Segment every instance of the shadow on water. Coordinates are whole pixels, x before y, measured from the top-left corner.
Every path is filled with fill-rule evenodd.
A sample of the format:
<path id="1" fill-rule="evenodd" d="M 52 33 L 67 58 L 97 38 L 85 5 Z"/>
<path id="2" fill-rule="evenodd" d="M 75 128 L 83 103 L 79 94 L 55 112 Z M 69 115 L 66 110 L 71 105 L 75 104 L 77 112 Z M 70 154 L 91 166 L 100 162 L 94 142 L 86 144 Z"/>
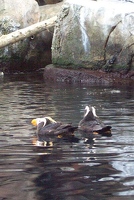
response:
<path id="1" fill-rule="evenodd" d="M 134 108 L 134 87 L 131 85 L 122 86 L 89 85 L 62 83 L 61 82 L 56 84 L 44 82 L 41 75 L 23 75 L 4 76 L 0 81 L 0 148 L 0 177 L 1 181 L 0 200 L 8 199 L 13 200 L 29 199 L 46 200 L 75 200 L 100 199 L 117 200 L 128 199 L 130 200 L 134 198 L 134 170 L 133 166 L 134 158 L 134 116 L 133 112 Z M 112 126 L 112 137 L 99 137 L 95 139 L 86 140 L 83 136 L 76 132 L 74 137 L 54 140 L 52 144 L 46 144 L 46 146 L 35 146 L 36 138 L 35 130 L 30 123 L 32 118 L 48 115 L 55 119 L 64 122 L 72 122 L 76 126 L 83 116 L 84 109 L 87 104 L 96 106 L 97 113 L 104 122 Z"/>

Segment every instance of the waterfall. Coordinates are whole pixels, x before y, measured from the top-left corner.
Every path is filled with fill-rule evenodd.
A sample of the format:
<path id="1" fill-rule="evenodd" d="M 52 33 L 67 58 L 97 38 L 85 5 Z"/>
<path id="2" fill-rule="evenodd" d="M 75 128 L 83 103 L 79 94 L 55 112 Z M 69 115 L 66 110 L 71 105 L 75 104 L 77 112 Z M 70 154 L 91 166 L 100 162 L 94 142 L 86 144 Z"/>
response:
<path id="1" fill-rule="evenodd" d="M 83 6 L 80 11 L 80 25 L 82 36 L 82 41 L 85 52 L 86 53 L 88 53 L 90 49 L 90 45 L 89 36 L 87 34 L 85 23 L 85 19 L 87 15 L 87 14 L 86 10 Z"/>

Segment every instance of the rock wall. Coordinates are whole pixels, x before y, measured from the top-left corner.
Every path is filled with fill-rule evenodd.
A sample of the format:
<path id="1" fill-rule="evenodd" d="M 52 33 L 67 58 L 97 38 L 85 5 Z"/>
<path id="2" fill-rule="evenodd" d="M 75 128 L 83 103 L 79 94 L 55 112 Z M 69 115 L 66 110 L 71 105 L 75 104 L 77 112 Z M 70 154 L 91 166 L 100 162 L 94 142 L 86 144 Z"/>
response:
<path id="1" fill-rule="evenodd" d="M 39 21 L 40 17 L 39 8 L 36 1 L 32 0 L 27 0 L 29 1 L 23 0 L 18 0 L 20 1 L 12 0 L 11 2 L 11 4 L 9 0 L 0 0 L 0 19 L 1 17 L 4 21 L 4 17 L 9 17 L 9 19 L 16 21 L 14 22 L 19 22 L 21 28 L 26 27 L 35 23 Z"/>
<path id="2" fill-rule="evenodd" d="M 39 6 L 38 5 L 36 1 L 30 0 L 18 0 L 20 1 L 12 0 L 13 1 L 5 0 L 0 0 L 0 36 L 17 30 L 26 27 L 35 23 L 39 22 L 40 18 Z M 23 63 L 29 47 L 30 38 L 24 40 L 0 49 L 0 65 L 1 71 L 7 72 L 10 71 L 21 71 L 23 67 Z"/>
<path id="3" fill-rule="evenodd" d="M 32 40 L 30 40 L 30 45 L 29 50 L 25 59 L 25 63 L 26 62 L 28 66 L 28 70 L 34 71 L 32 70 L 37 70 L 44 67 L 52 62 L 51 57 L 51 49 L 54 27 L 50 28 L 52 29 L 42 31 L 42 32 L 34 36 Z M 42 6 L 40 6 L 40 21 L 42 21 L 58 15 L 59 12 L 62 5 L 62 1 L 61 3 L 53 4 Z"/>
<path id="4" fill-rule="evenodd" d="M 51 63 L 51 47 L 54 28 L 53 26 L 51 29 L 43 31 L 40 33 L 21 41 L 0 49 L 0 71 L 3 71 L 4 73 L 25 72 L 30 71 L 34 71 L 44 67 L 46 65 Z M 11 0 L 13 1 L 5 0 L 0 0 L 0 36 L 17 30 L 28 26 L 41 21 L 48 19 L 57 15 L 62 5 L 62 2 L 60 3 L 41 6 L 38 5 L 39 1 L 31 0 Z M 57 2 L 55 1 L 51 1 L 51 2 Z"/>
<path id="5" fill-rule="evenodd" d="M 128 71 L 134 68 L 134 6 L 134 2 L 110 1 L 101 1 L 103 0 L 93 1 L 84 0 L 82 1 L 71 0 L 67 0 L 63 7 L 58 17 L 57 23 L 55 28 L 52 46 L 52 59 L 54 64 L 61 66 L 66 66 L 75 68 L 82 67 L 98 69 L 102 68 L 107 71 L 112 71 L 123 70 Z"/>

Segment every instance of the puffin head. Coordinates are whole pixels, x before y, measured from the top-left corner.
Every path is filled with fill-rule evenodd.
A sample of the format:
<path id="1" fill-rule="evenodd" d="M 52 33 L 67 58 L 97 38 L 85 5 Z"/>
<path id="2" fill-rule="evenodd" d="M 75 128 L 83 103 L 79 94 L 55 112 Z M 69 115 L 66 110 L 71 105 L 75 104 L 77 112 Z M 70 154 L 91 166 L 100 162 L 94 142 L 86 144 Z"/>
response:
<path id="1" fill-rule="evenodd" d="M 43 118 L 37 118 L 32 120 L 31 122 L 33 126 L 39 126 L 37 125 L 42 122 L 45 124 L 43 126 L 54 123 L 55 123 L 57 122 L 50 117 L 45 117 Z"/>
<path id="2" fill-rule="evenodd" d="M 90 114 L 94 115 L 92 116 L 95 117 L 99 117 L 96 115 L 96 111 L 95 107 L 91 106 L 86 106 L 85 108 L 85 112 L 84 117 L 88 116 Z"/>

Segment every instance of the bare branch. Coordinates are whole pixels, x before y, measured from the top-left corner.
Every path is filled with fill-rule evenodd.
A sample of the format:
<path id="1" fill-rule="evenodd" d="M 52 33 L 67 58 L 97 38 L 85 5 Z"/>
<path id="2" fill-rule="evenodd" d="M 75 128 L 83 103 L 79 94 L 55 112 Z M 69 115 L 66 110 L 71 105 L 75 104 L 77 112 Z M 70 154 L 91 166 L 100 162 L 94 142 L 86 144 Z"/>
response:
<path id="1" fill-rule="evenodd" d="M 36 34 L 40 32 L 53 26 L 54 26 L 55 22 L 57 18 L 56 16 L 54 17 L 53 17 L 47 20 L 39 22 L 28 27 L 21 29 L 18 30 L 14 32 L 10 33 L 6 35 L 2 35 L 0 38 L 0 48 L 7 46 L 10 44 L 12 44 L 26 38 Z"/>

